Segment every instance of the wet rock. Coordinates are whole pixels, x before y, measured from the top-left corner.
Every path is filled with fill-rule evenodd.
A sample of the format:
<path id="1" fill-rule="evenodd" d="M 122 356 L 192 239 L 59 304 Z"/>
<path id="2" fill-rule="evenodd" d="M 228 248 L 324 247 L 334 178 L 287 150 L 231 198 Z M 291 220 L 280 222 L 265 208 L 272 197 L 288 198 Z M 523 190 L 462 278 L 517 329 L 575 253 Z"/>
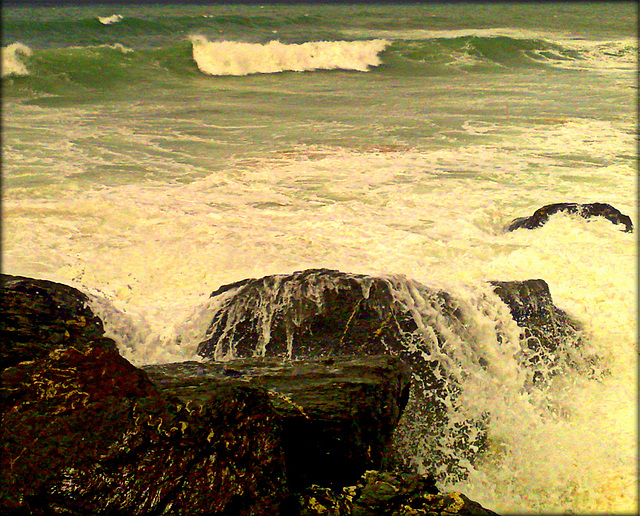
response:
<path id="1" fill-rule="evenodd" d="M 0 319 L 0 339 L 2 343 L 0 350 L 0 368 L 8 367 L 25 360 L 32 360 L 45 356 L 54 349 L 67 348 L 72 345 L 78 349 L 87 349 L 88 343 L 92 346 L 115 351 L 117 347 L 113 341 L 103 338 L 104 331 L 102 321 L 89 309 L 87 296 L 74 288 L 54 282 L 2 274 L 0 279 L 2 286 L 0 293 L 0 305 L 3 313 Z"/>
<path id="2" fill-rule="evenodd" d="M 453 341 L 455 335 L 463 334 L 468 321 L 455 299 L 447 293 L 400 277 L 382 278 L 324 269 L 311 269 L 287 275 L 268 276 L 260 279 L 250 279 L 222 287 L 212 294 L 217 301 L 207 339 L 198 346 L 198 353 L 204 357 L 219 360 L 247 357 L 279 357 L 293 359 L 347 355 L 397 355 L 411 367 L 413 379 L 411 410 L 417 412 L 425 427 L 431 427 L 434 438 L 445 425 L 448 402 L 457 394 L 458 380 L 441 366 L 446 353 L 456 353 L 457 343 Z M 467 423 L 461 423 L 460 450 L 466 449 L 468 442 L 464 428 Z"/>
<path id="3" fill-rule="evenodd" d="M 393 277 L 386 278 L 344 273 L 326 269 L 311 269 L 290 274 L 246 280 L 222 287 L 211 295 L 220 301 L 213 313 L 207 339 L 198 345 L 198 353 L 206 358 L 221 360 L 245 357 L 282 357 L 292 359 L 329 356 L 386 354 L 401 356 L 411 367 L 421 392 L 446 388 L 451 379 L 445 379 L 441 362 L 447 358 L 456 361 L 459 347 L 474 348 L 476 336 L 473 318 L 462 302 L 446 292 L 430 288 L 405 278 Z M 580 323 L 554 305 L 548 285 L 543 279 L 521 281 L 491 281 L 492 289 L 508 307 L 514 320 L 523 330 L 521 338 L 524 360 L 530 365 L 536 365 L 543 356 L 549 362 L 580 347 L 583 341 Z M 471 357 L 482 365 L 484 356 Z M 505 337 L 496 329 L 498 339 Z"/>
<path id="4" fill-rule="evenodd" d="M 446 292 L 429 288 L 416 282 L 399 277 L 382 278 L 324 269 L 311 269 L 286 275 L 269 276 L 259 279 L 250 279 L 222 287 L 211 295 L 218 301 L 206 339 L 198 347 L 198 355 L 215 360 L 251 357 L 280 357 L 294 360 L 302 358 L 388 354 L 401 356 L 411 367 L 424 390 L 443 388 L 447 382 L 438 374 L 431 374 L 452 335 L 464 333 L 468 320 L 455 299 Z"/>
<path id="5" fill-rule="evenodd" d="M 397 342 L 400 322 L 394 319 L 397 309 L 388 282 L 377 278 L 348 274 L 325 269 L 311 269 L 287 275 L 268 276 L 260 279 L 249 279 L 223 286 L 212 294 L 212 298 L 220 299 L 221 307 L 213 316 L 207 339 L 199 344 L 198 352 L 201 356 L 218 360 L 253 356 L 297 358 L 340 355 L 377 354 L 385 352 L 384 342 Z"/>
<path id="6" fill-rule="evenodd" d="M 241 380 L 254 387 L 265 389 L 270 394 L 272 403 L 281 420 L 286 467 L 290 488 L 295 492 L 314 484 L 330 487 L 339 487 L 352 484 L 367 470 L 380 467 L 392 435 L 409 396 L 410 370 L 400 359 L 388 356 L 370 356 L 284 361 L 278 359 L 247 359 L 221 363 L 207 363 L 189 362 L 147 366 L 143 368 L 162 392 L 177 398 L 183 403 L 198 403 L 220 385 Z"/>
<path id="7" fill-rule="evenodd" d="M 82 294 L 68 287 L 26 279 L 5 281 L 3 298 L 9 301 L 10 317 L 5 320 L 0 344 L 5 361 L 0 376 L 1 440 L 0 449 L 0 511 L 4 514 L 119 514 L 136 515 L 159 514 L 277 514 L 287 492 L 278 420 L 266 392 L 237 381 L 212 390 L 196 404 L 188 405 L 160 393 L 142 370 L 136 368 L 118 354 L 113 342 L 103 338 L 84 305 Z M 85 317 L 85 326 L 76 322 Z"/>
<path id="8" fill-rule="evenodd" d="M 466 415 L 458 402 L 460 386 L 468 376 L 486 374 L 490 358 L 482 354 L 483 344 L 477 340 L 487 331 L 477 320 L 477 308 L 470 307 L 447 292 L 431 288 L 403 277 L 374 277 L 324 269 L 312 269 L 289 274 L 246 280 L 222 287 L 212 294 L 215 307 L 207 337 L 198 347 L 198 354 L 217 361 L 246 357 L 277 357 L 293 359 L 347 355 L 371 355 L 386 354 L 400 357 L 410 366 L 412 373 L 412 390 L 408 408 L 399 434 L 406 443 L 418 443 L 416 449 L 400 450 L 398 456 L 412 456 L 429 448 L 428 463 L 441 468 L 443 475 L 465 475 L 456 465 L 465 459 L 472 460 L 483 447 L 486 437 L 486 414 Z M 562 364 L 553 357 L 579 343 L 579 329 L 568 316 L 554 307 L 547 286 L 540 283 L 496 282 L 494 286 L 507 305 L 513 305 L 516 323 L 522 327 L 523 364 L 532 367 L 532 376 L 541 380 L 549 363 Z M 497 341 L 509 338 L 497 323 L 495 328 Z M 393 467 L 405 467 L 392 461 Z M 485 303 L 496 303 L 486 298 Z"/>
<path id="9" fill-rule="evenodd" d="M 47 358 L 19 364 L 3 371 L 1 392 L 3 404 L 0 508 L 36 514 L 191 514 L 229 511 L 233 514 L 273 514 L 286 494 L 283 459 L 277 420 L 266 393 L 242 384 L 227 384 L 211 390 L 203 403 L 187 405 L 160 395 L 144 373 L 113 352 L 94 348 L 83 352 L 73 349 L 54 350 Z"/>
<path id="10" fill-rule="evenodd" d="M 375 471 L 368 471 L 357 483 L 339 490 L 335 490 L 314 486 L 303 493 L 299 498 L 300 508 L 300 516 L 322 515 L 327 516 L 341 516 L 347 514 L 354 516 L 371 516 L 386 515 L 393 516 L 416 515 L 433 515 L 498 516 L 493 512 L 487 509 L 458 492 L 439 493 L 432 477 L 408 473 L 398 473 Z"/>
<path id="11" fill-rule="evenodd" d="M 507 226 L 506 231 L 510 232 L 521 228 L 528 229 L 534 229 L 540 227 L 546 223 L 551 215 L 561 212 L 576 214 L 584 218 L 589 218 L 597 216 L 606 218 L 614 224 L 624 226 L 624 232 L 633 232 L 633 225 L 630 217 L 622 213 L 614 207 L 605 203 L 588 203 L 584 204 L 572 203 L 557 203 L 555 204 L 547 205 L 535 211 L 532 216 L 516 218 Z"/>
<path id="12" fill-rule="evenodd" d="M 600 370 L 599 359 L 595 354 L 591 354 L 585 342 L 582 325 L 567 313 L 555 306 L 547 283 L 542 278 L 522 281 L 491 281 L 494 291 L 508 307 L 515 322 L 523 331 L 521 337 L 522 349 L 529 368 L 533 373 L 533 381 L 539 381 L 548 378 L 570 368 L 590 375 Z"/>
<path id="13" fill-rule="evenodd" d="M 526 331 L 523 337 L 527 347 L 534 351 L 545 349 L 552 352 L 564 343 L 571 341 L 577 344 L 581 336 L 581 324 L 554 305 L 548 284 L 542 278 L 522 281 L 491 281 L 494 291 L 508 307 L 515 322 Z"/>

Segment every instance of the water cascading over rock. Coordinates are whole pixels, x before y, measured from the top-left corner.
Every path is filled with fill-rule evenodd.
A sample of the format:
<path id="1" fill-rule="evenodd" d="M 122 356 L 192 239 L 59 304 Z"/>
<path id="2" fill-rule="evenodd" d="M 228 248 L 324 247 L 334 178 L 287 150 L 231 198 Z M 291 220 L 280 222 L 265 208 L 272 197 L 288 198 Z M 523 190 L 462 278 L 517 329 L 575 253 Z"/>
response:
<path id="1" fill-rule="evenodd" d="M 288 274 L 245 280 L 221 287 L 212 294 L 212 319 L 206 338 L 198 347 L 198 354 L 211 360 L 221 361 L 245 357 L 277 357 L 293 360 L 310 357 L 387 354 L 400 356 L 412 368 L 412 395 L 397 434 L 396 444 L 402 463 L 409 457 L 421 456 L 425 468 L 437 469 L 441 475 L 465 475 L 463 466 L 481 450 L 485 437 L 487 411 L 467 402 L 470 393 L 509 382 L 525 390 L 570 363 L 564 358 L 568 350 L 581 347 L 580 325 L 554 306 L 546 283 L 541 280 L 530 282 L 497 282 L 468 299 L 426 286 L 402 276 L 375 277 L 324 269 L 312 269 Z"/>

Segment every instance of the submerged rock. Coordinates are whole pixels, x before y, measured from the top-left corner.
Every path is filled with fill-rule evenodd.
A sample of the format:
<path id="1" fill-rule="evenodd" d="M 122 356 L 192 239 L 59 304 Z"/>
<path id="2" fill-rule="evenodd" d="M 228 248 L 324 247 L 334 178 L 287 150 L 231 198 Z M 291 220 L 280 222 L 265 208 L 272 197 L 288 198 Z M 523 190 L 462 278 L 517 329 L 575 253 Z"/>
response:
<path id="1" fill-rule="evenodd" d="M 184 403 L 198 404 L 220 385 L 241 380 L 253 387 L 268 390 L 274 408 L 281 420 L 286 467 L 290 488 L 296 492 L 313 484 L 331 487 L 341 487 L 356 482 L 365 471 L 380 467 L 395 428 L 409 396 L 410 370 L 400 359 L 387 356 L 370 356 L 294 361 L 245 359 L 222 363 L 207 363 L 189 362 L 147 366 L 143 368 L 162 392 L 179 399 Z"/>
<path id="2" fill-rule="evenodd" d="M 535 211 L 532 216 L 516 218 L 507 226 L 506 231 L 510 232 L 521 228 L 528 229 L 534 229 L 540 227 L 546 223 L 551 215 L 561 212 L 576 214 L 584 218 L 590 218 L 596 216 L 603 217 L 608 220 L 617 225 L 624 225 L 624 232 L 633 232 L 633 225 L 630 217 L 622 213 L 614 207 L 605 203 L 588 203 L 584 204 L 572 203 L 557 203 L 555 204 L 547 205 Z"/>
<path id="3" fill-rule="evenodd" d="M 288 493 L 278 420 L 266 392 L 239 381 L 213 388 L 196 404 L 188 405 L 160 393 L 145 374 L 119 355 L 113 342 L 101 336 L 98 324 L 73 324 L 83 316 L 86 322 L 95 320 L 84 304 L 83 295 L 69 287 L 22 278 L 5 282 L 3 296 L 11 310 L 3 328 L 2 355 L 7 358 L 0 376 L 1 441 L 0 450 L 0 511 L 4 514 L 119 514 L 136 515 L 159 514 L 277 514 Z"/>
<path id="4" fill-rule="evenodd" d="M 340 491 L 315 486 L 305 491 L 299 498 L 300 508 L 300 516 L 313 516 L 317 515 L 334 516 L 352 515 L 357 516 L 371 516 L 386 515 L 393 516 L 416 515 L 431 515 L 498 516 L 493 512 L 485 508 L 458 492 L 439 493 L 432 477 L 408 473 L 398 473 L 375 471 L 368 471 L 356 484 L 344 488 Z"/>

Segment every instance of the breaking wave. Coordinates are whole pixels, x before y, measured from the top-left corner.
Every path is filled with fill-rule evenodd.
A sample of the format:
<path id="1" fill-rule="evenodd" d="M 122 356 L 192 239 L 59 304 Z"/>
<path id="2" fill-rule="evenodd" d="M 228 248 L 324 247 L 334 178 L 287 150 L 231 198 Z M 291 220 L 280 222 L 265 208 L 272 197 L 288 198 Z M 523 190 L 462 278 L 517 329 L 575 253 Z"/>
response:
<path id="1" fill-rule="evenodd" d="M 637 42 L 632 40 L 598 41 L 543 39 L 501 34 L 469 33 L 465 31 L 442 31 L 442 33 L 428 32 L 418 39 L 419 34 L 405 34 L 416 39 L 396 39 L 391 50 L 397 52 L 404 61 L 431 67 L 472 68 L 498 67 L 504 69 L 538 68 L 543 67 L 600 71 L 611 69 L 634 69 L 637 62 Z"/>
<path id="2" fill-rule="evenodd" d="M 24 61 L 24 59 L 31 56 L 33 52 L 31 48 L 21 43 L 14 43 L 2 48 L 2 77 L 15 76 L 24 76 L 29 75 L 29 72 Z"/>
<path id="3" fill-rule="evenodd" d="M 228 75 L 241 76 L 260 73 L 274 73 L 286 71 L 306 71 L 339 69 L 360 71 L 364 72 L 382 63 L 379 54 L 390 44 L 386 40 L 350 41 L 332 41 L 310 42 L 298 44 L 285 44 L 275 40 L 265 44 L 258 44 L 226 41 L 212 42 L 201 36 L 193 36 L 191 40 L 193 45 L 193 57 L 199 69 L 204 73 L 210 75 Z"/>
<path id="4" fill-rule="evenodd" d="M 114 15 L 102 17 L 98 17 L 98 20 L 104 25 L 110 25 L 116 23 L 117 23 L 123 20 L 123 16 L 119 14 L 114 14 Z"/>

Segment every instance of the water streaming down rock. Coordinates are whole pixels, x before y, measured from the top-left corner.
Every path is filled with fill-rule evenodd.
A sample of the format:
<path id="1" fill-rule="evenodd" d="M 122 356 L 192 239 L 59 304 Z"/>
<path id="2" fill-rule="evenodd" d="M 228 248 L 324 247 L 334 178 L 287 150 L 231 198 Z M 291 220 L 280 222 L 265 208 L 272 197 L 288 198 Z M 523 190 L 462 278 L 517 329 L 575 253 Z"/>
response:
<path id="1" fill-rule="evenodd" d="M 382 509 L 409 507 L 467 514 L 494 514 L 458 493 L 439 493 L 432 476 L 366 471 L 378 466 L 408 398 L 410 371 L 400 358 L 386 356 L 315 359 L 299 362 L 257 359 L 218 363 L 183 362 L 137 369 L 118 354 L 114 341 L 101 335 L 102 324 L 87 306 L 87 296 L 71 287 L 49 281 L 2 275 L 2 299 L 7 313 L 0 323 L 3 356 L 15 359 L 0 362 L 0 403 L 3 439 L 0 449 L 0 508 L 13 514 L 231 514 L 236 515 L 327 514 L 327 506 L 346 508 L 342 513 L 379 514 Z"/>
<path id="2" fill-rule="evenodd" d="M 485 443 L 487 419 L 490 415 L 490 397 L 503 391 L 513 393 L 535 389 L 563 369 L 594 362 L 583 342 L 579 325 L 553 304 L 548 287 L 542 279 L 523 282 L 495 282 L 472 296 L 465 297 L 429 287 L 402 276 L 375 277 L 323 269 L 311 269 L 290 274 L 245 280 L 221 287 L 211 295 L 217 300 L 206 340 L 199 344 L 198 353 L 204 357 L 221 361 L 242 357 L 278 357 L 292 359 L 323 356 L 385 353 L 402 357 L 412 367 L 413 383 L 411 399 L 397 435 L 398 460 L 405 467 L 420 467 L 450 478 L 462 476 Z"/>

